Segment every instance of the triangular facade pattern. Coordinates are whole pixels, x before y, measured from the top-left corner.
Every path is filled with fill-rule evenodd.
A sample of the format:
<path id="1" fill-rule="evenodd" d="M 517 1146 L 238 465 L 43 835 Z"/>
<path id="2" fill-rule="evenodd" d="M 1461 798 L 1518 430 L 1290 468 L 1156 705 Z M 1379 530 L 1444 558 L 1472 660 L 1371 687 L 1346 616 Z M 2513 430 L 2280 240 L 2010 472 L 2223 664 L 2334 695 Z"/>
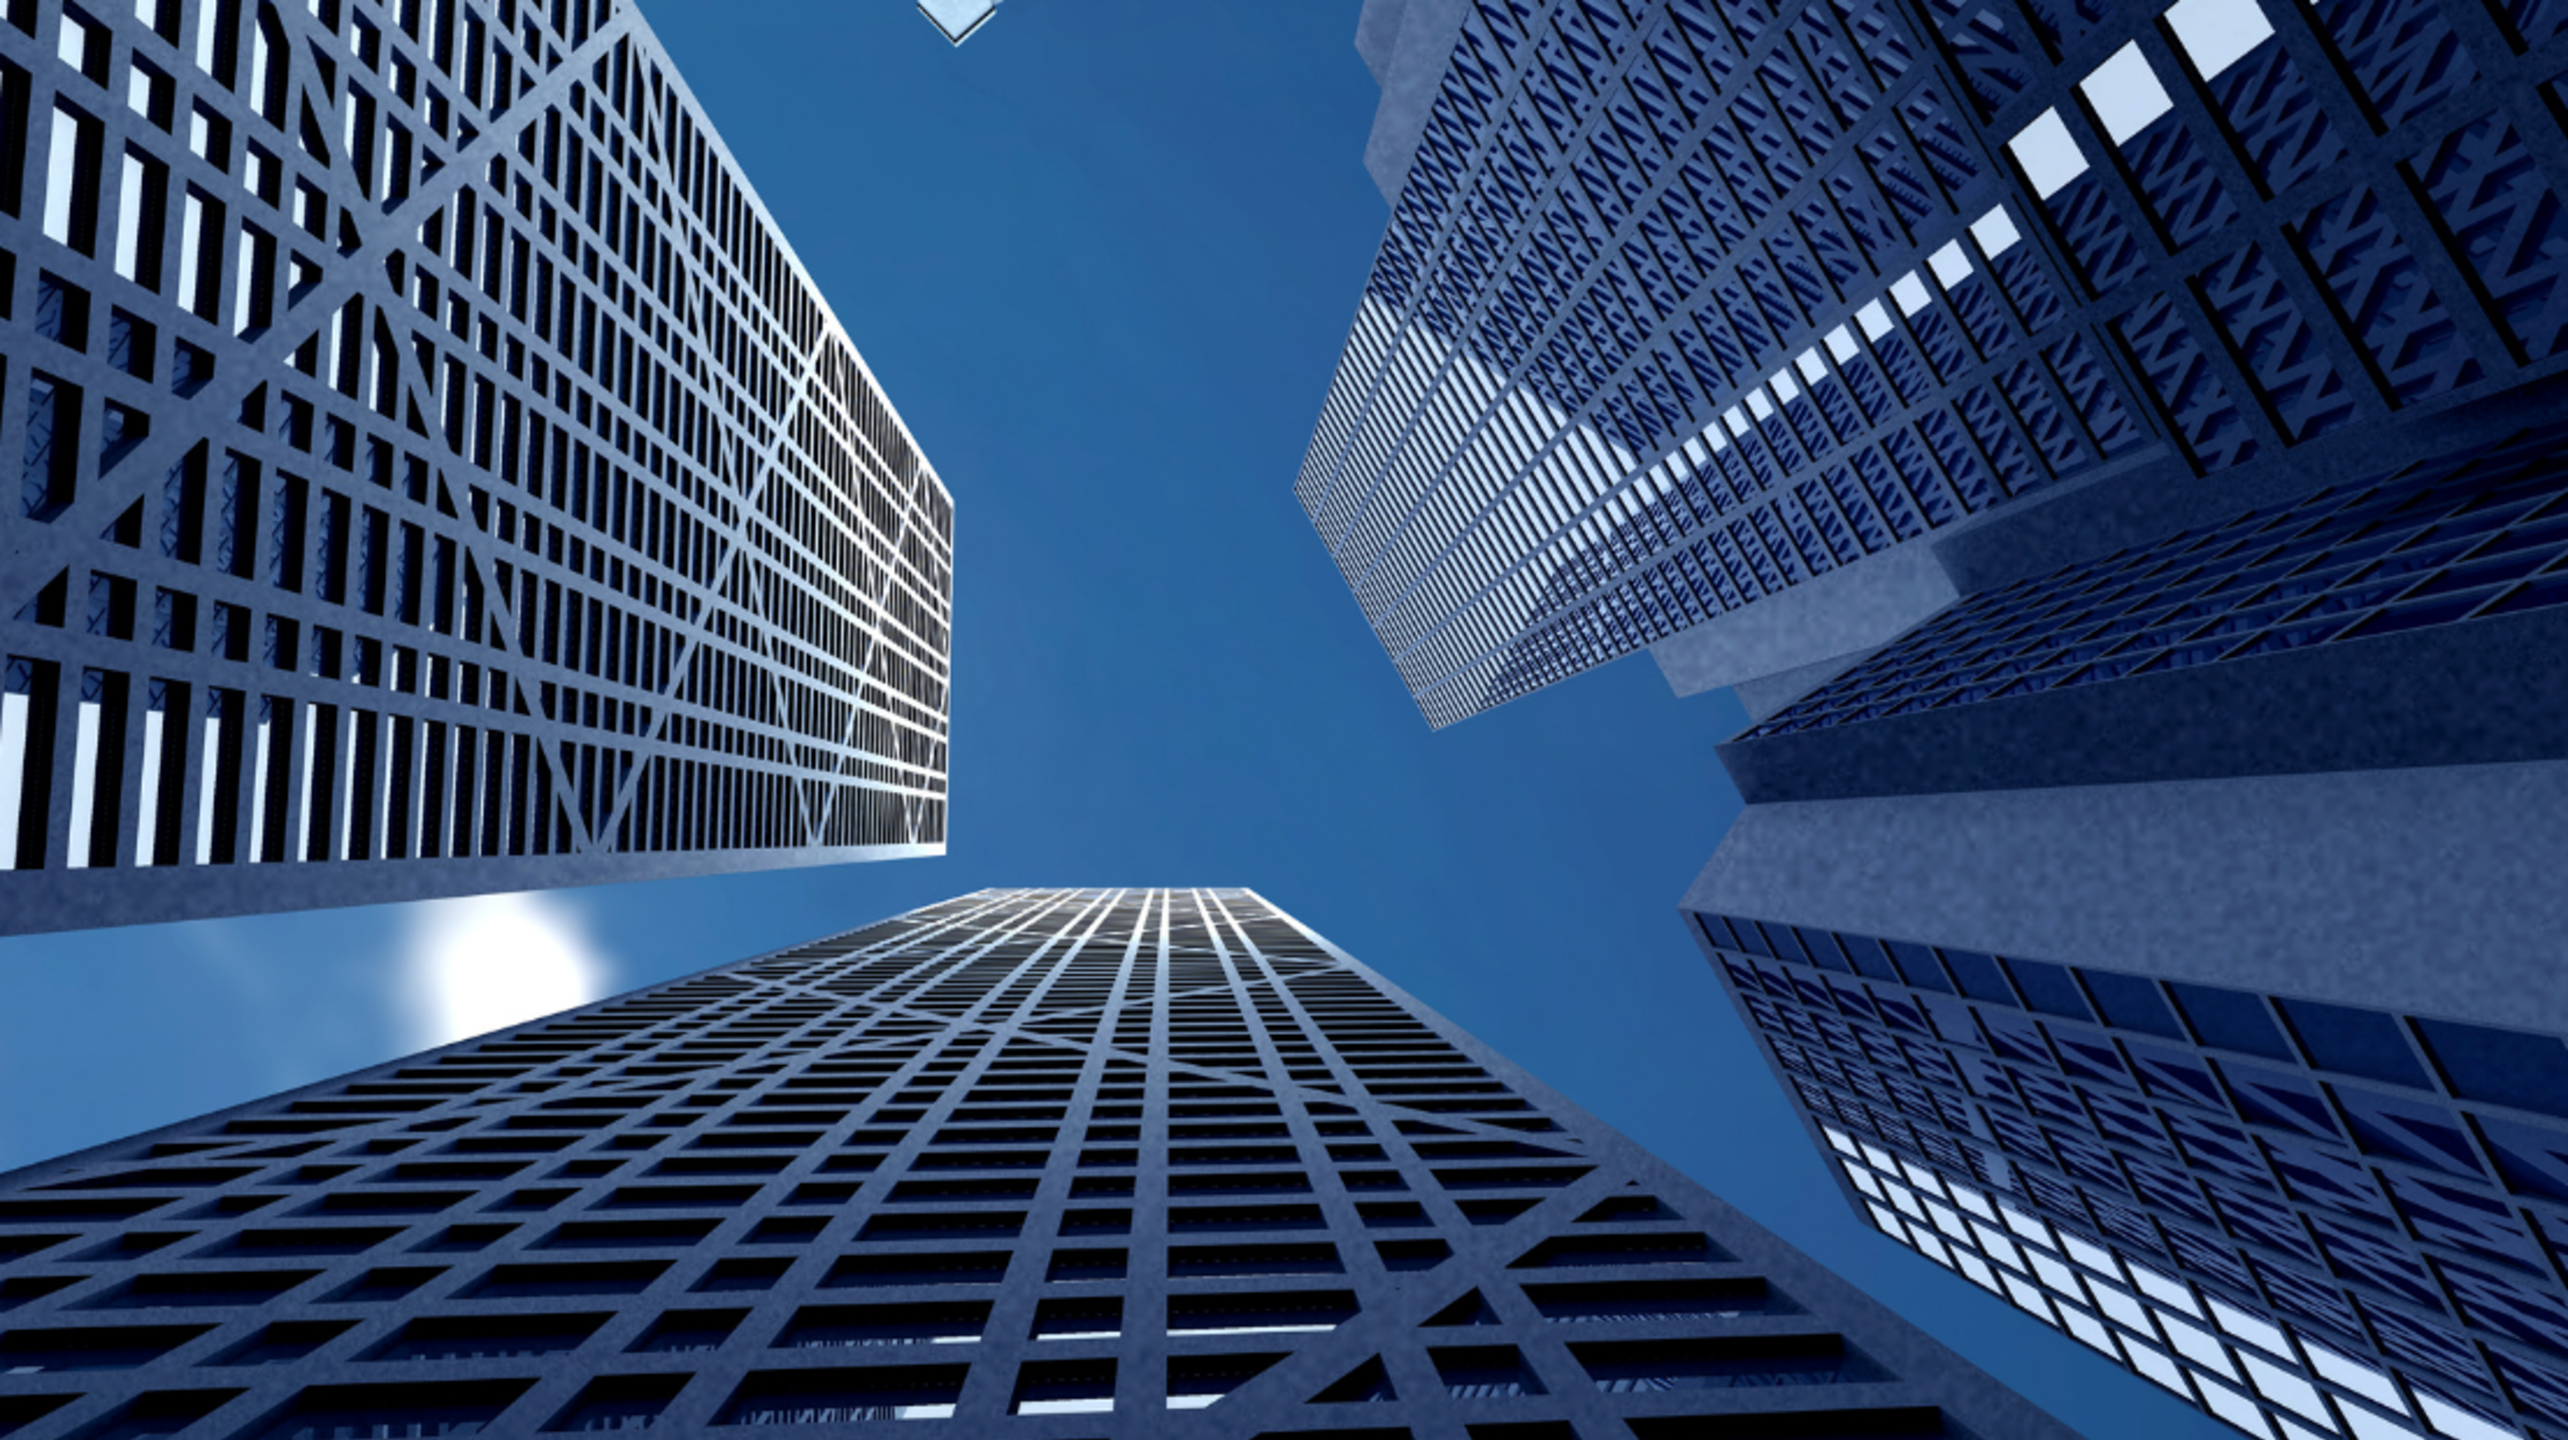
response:
<path id="1" fill-rule="evenodd" d="M 2329 433 L 2386 429 L 2414 406 L 2555 374 L 2568 347 L 2557 177 L 2568 170 L 2557 100 L 2568 32 L 2552 6 L 2440 0 L 2212 0 L 2115 6 L 1846 0 L 1417 0 L 1378 8 L 1400 33 L 1368 154 L 1393 208 L 1296 482 L 1296 495 L 1425 718 L 1440 727 L 1696 626 L 1760 636 L 1724 619 L 1801 591 L 1793 606 L 1872 617 L 1847 570 L 2063 480 L 2164 487 L 2286 454 Z M 1750 680 L 1861 647 L 1780 656 L 1761 671 L 1754 642 L 1714 639 Z"/>
<path id="2" fill-rule="evenodd" d="M 952 502 L 639 16 L 613 0 L 146 0 L 86 10 L 59 0 L 12 0 L 0 17 L 0 154 L 26 159 L 0 176 L 0 452 L 24 459 L 17 503 L 0 506 L 0 871 L 0 929 L 30 929 L 942 851 Z"/>
<path id="3" fill-rule="evenodd" d="M 233 1437 L 387 1436 L 644 1428 L 753 1437 L 872 1427 L 914 1434 L 1514 1440 L 1680 1436 L 2066 1436 L 2041 1414 L 1245 890 L 990 891 L 40 1166 L 0 1180 L 0 1431 L 22 1440 L 113 1434 Z"/>

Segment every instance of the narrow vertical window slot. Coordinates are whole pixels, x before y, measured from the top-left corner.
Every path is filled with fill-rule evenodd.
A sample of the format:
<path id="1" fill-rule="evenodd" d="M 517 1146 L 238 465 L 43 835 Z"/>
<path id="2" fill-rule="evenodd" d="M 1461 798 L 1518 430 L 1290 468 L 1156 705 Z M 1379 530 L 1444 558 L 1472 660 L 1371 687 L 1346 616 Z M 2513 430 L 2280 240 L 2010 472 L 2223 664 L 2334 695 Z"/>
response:
<path id="1" fill-rule="evenodd" d="M 51 240 L 85 254 L 94 254 L 103 158 L 103 128 L 98 121 L 58 100 L 54 108 L 49 142 L 42 233 Z"/>

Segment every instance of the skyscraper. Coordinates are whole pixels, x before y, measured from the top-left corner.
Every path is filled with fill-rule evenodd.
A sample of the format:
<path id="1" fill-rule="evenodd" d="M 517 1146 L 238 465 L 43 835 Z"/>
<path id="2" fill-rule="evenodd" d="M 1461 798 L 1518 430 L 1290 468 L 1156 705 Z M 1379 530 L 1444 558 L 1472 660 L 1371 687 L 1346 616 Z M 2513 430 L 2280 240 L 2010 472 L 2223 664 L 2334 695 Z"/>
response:
<path id="1" fill-rule="evenodd" d="M 1842 667 L 1750 698 L 1754 723 L 1722 753 L 1749 807 L 1685 900 L 1698 934 L 1851 1198 L 1889 1233 L 2254 1434 L 2489 1437 L 2559 1433 L 2568 1416 L 2568 1009 L 2554 967 L 2568 908 L 2553 872 L 2568 843 L 2557 661 L 2568 600 L 2568 439 L 2552 386 L 2537 386 L 2316 452 L 2323 464 L 2240 471 L 2239 489 L 2136 504 L 2075 495 L 1946 546 L 1963 598 L 1940 616 Z M 2382 449 L 2420 457 L 2381 469 Z"/>
<path id="2" fill-rule="evenodd" d="M 2557 1276 L 2568 1185 L 2568 1047 L 2554 1034 L 2311 998 L 2306 977 L 2295 996 L 2169 976 L 2001 955 L 1953 941 L 1937 945 L 1703 912 L 1696 922 L 1852 1201 L 1888 1234 L 2253 1435 L 2449 1436 L 2464 1440 L 2548 1433 L 2568 1412 L 2568 1292 Z"/>
<path id="3" fill-rule="evenodd" d="M 0 1423 L 23 1440 L 110 1433 L 251 1436 L 662 1428 L 678 1433 L 896 1420 L 1033 1436 L 1573 1437 L 1731 1435 L 2065 1437 L 2055 1424 L 1246 890 L 989 891 L 14 1173 L 0 1183 Z"/>
<path id="4" fill-rule="evenodd" d="M 1367 158 L 1395 211 L 1302 477 L 1302 498 L 1432 723 L 1445 723 L 1646 643 L 1680 692 L 1734 685 L 1752 723 L 1721 754 L 1748 808 L 1685 900 L 1695 928 L 1855 1203 L 1896 1237 L 2258 1436 L 2519 1435 L 2568 1427 L 2567 1193 L 2568 1019 L 2550 963 L 2567 918 L 2560 895 L 2568 465 L 2559 362 L 2562 16 L 2535 4 L 2210 0 L 2153 5 L 1736 3 L 1470 5 L 1375 3 L 1358 38 L 1385 91 Z"/>
<path id="5" fill-rule="evenodd" d="M 24 0 L 0 30 L 0 344 L 7 356 L 0 450 L 23 456 L 21 495 L 0 526 L 0 933 L 940 852 L 944 841 L 952 502 L 641 17 L 614 1 L 147 0 L 98 8 Z"/>
<path id="6" fill-rule="evenodd" d="M 2031 492 L 2083 487 L 2146 500 L 2231 485 L 2242 467 L 2292 465 L 2321 439 L 2404 430 L 2412 418 L 2552 372 L 2563 337 L 2554 176 L 2568 171 L 2550 83 L 2561 68 L 2558 15 L 2531 0 L 2482 7 L 2435 0 L 2186 0 L 2173 6 L 1804 0 L 1369 1 L 1357 40 L 1385 92 L 1365 159 L 1394 209 L 1298 483 L 1302 503 L 1429 721 L 1440 726 L 1647 645 L 1681 694 L 1788 674 L 1882 644 L 1955 599 L 1954 581 L 1916 542 L 1976 527 Z"/>
<path id="7" fill-rule="evenodd" d="M 920 0 L 919 10 L 951 44 L 959 46 L 996 15 L 997 0 Z"/>

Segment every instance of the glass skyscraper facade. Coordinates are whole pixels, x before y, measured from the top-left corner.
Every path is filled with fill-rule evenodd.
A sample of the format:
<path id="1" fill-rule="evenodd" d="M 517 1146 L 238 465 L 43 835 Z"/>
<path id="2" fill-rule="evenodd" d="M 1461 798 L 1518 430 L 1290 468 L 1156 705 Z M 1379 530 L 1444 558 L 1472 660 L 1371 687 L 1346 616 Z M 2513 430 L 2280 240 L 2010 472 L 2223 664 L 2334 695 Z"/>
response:
<path id="1" fill-rule="evenodd" d="M 2102 506 L 1994 526 L 1945 552 L 1965 594 L 1936 618 L 1768 700 L 1721 753 L 1749 808 L 1687 898 L 1688 919 L 1851 1200 L 1894 1238 L 2265 1440 L 2439 1435 L 2461 1440 L 2568 1434 L 2568 1031 L 2556 976 L 2563 765 L 2556 658 L 2568 617 L 2568 439 L 2547 386 L 2366 441 L 2419 458 L 2361 469 L 2358 450 L 2146 511 Z M 2265 502 L 2152 534 L 2227 499 Z"/>
<path id="2" fill-rule="evenodd" d="M 1384 91 L 1365 159 L 1394 210 L 1300 478 L 1300 499 L 1429 721 L 1440 726 L 1645 645 L 1681 694 L 1734 686 L 1750 722 L 1720 753 L 1747 808 L 1685 899 L 1690 921 L 1854 1203 L 1896 1238 L 2266 1440 L 2568 1434 L 2568 1293 L 2557 1236 L 2567 998 L 2555 978 L 2568 795 L 2568 556 L 2561 203 L 2550 176 L 2568 175 L 2568 11 L 2435 0 L 1872 5 L 1859 0 L 1374 0 L 1357 38 Z"/>
<path id="3" fill-rule="evenodd" d="M 0 1427 L 21 1440 L 116 1434 L 260 1437 L 656 1430 L 751 1435 L 906 1421 L 924 1433 L 1598 1440 L 1702 1435 L 2066 1437 L 2059 1426 L 1246 890 L 989 891 L 19 1171 L 0 1180 Z"/>
<path id="4" fill-rule="evenodd" d="M 0 530 L 0 932 L 43 929 L 942 852 L 953 506 L 848 338 L 639 15 L 613 0 L 156 0 L 100 6 L 21 0 L 0 8 L 0 451 L 22 456 L 22 487 Z"/>
<path id="5" fill-rule="evenodd" d="M 1701 935 L 1856 1204 L 1889 1235 L 2256 1436 L 2447 1434 L 2459 1440 L 2558 1432 L 2568 1408 L 2568 1048 L 2557 1036 L 1783 924 L 1697 914 Z"/>
<path id="6" fill-rule="evenodd" d="M 1430 723 L 1442 725 L 1647 645 L 1682 692 L 1759 679 L 1879 644 L 1953 598 L 1931 567 L 1891 558 L 1915 541 L 1969 528 L 2023 494 L 2075 482 L 2151 495 L 2289 456 L 2324 437 L 2377 431 L 2557 369 L 2561 266 L 2552 175 L 2568 171 L 2557 97 L 2562 22 L 2539 5 L 2397 0 L 1882 5 L 1851 0 L 1371 0 L 1359 40 L 1386 92 L 1366 157 L 1394 210 L 1298 482 L 1301 501 Z"/>

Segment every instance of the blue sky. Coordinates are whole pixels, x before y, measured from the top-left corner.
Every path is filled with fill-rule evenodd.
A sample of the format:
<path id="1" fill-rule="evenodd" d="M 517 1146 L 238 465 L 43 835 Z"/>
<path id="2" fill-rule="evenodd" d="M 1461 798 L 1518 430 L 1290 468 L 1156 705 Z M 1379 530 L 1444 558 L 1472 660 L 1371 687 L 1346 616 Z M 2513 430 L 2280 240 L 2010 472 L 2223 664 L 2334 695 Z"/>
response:
<path id="1" fill-rule="evenodd" d="M 1428 732 L 1292 498 L 1293 479 L 1387 211 L 1360 164 L 1376 92 L 1352 46 L 1358 0 L 1014 0 L 966 47 L 951 51 L 902 0 L 656 0 L 645 12 L 958 500 L 952 842 L 947 859 L 606 888 L 535 899 L 510 912 L 593 958 L 595 983 L 624 989 L 990 885 L 1250 885 L 2096 1440 L 2233 1434 L 1871 1231 L 1839 1198 L 1675 913 L 1675 902 L 1739 809 L 1713 751 L 1744 719 L 1727 693 L 1679 701 L 1637 656 L 1437 734 Z M 10 986 L 0 1036 L 0 1170 L 394 1056 L 425 1039 L 422 999 L 405 956 L 437 932 L 438 907 L 387 907 L 0 941 Z"/>

